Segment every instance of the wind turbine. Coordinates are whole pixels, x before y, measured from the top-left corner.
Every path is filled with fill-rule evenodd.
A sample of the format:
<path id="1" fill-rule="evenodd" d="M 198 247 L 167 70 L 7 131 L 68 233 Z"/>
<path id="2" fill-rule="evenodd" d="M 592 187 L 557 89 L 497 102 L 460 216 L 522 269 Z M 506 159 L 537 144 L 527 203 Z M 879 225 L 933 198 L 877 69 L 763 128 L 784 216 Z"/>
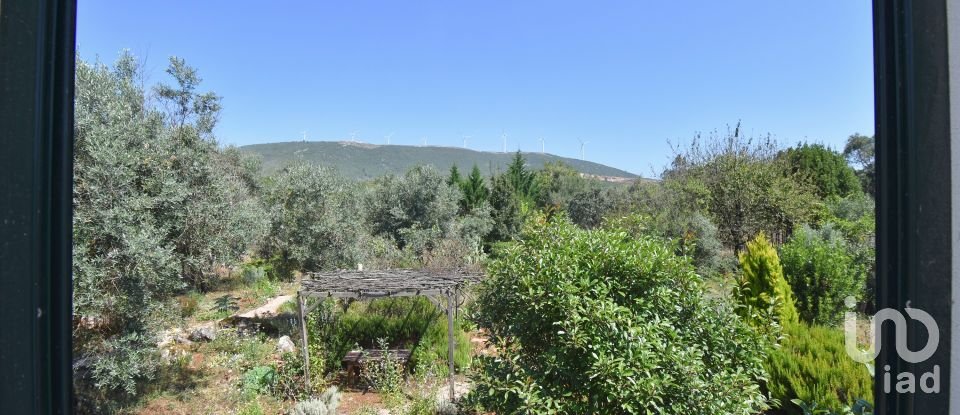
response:
<path id="1" fill-rule="evenodd" d="M 389 146 L 391 142 L 391 138 L 393 134 L 394 136 L 394 132 L 391 132 L 391 133 L 385 136 L 387 146 L 388 144 Z"/>
<path id="2" fill-rule="evenodd" d="M 463 141 L 463 148 L 466 149 L 467 147 L 467 142 L 471 137 L 472 136 L 467 136 L 465 135 L 462 137 Z"/>
<path id="3" fill-rule="evenodd" d="M 541 145 L 541 154 L 545 154 L 545 141 L 543 137 L 539 138 L 539 141 Z"/>
<path id="4" fill-rule="evenodd" d="M 425 136 L 423 137 L 422 138 L 422 145 L 424 148 L 427 144 L 427 138 L 429 138 Z"/>
<path id="5" fill-rule="evenodd" d="M 302 132 L 302 141 L 305 142 L 307 141 L 307 131 L 305 130 L 303 131 Z"/>
<path id="6" fill-rule="evenodd" d="M 578 139 L 579 143 L 580 141 L 581 147 L 581 160 L 584 160 L 585 158 L 584 153 L 585 155 L 585 149 L 584 151 L 585 145 L 589 143 L 589 141 L 584 141 L 579 138 Z"/>
<path id="7" fill-rule="evenodd" d="M 506 145 L 507 141 L 507 136 L 504 130 L 502 133 L 503 146 L 502 149 L 503 153 L 507 153 Z"/>
<path id="8" fill-rule="evenodd" d="M 358 131 L 354 130 L 355 131 L 350 132 L 350 141 L 353 142 L 357 142 L 356 137 Z"/>

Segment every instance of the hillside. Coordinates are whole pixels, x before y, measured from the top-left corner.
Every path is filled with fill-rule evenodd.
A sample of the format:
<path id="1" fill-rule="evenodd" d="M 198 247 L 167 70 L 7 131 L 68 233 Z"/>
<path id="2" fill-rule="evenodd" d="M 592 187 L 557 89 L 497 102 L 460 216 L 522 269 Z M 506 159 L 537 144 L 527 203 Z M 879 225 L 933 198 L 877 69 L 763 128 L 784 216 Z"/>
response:
<path id="1" fill-rule="evenodd" d="M 335 168 L 346 177 L 364 180 L 387 174 L 401 174 L 417 164 L 428 164 L 445 171 L 455 164 L 465 173 L 476 163 L 486 175 L 504 170 L 509 163 L 514 153 L 484 152 L 452 147 L 389 145 L 378 145 L 344 142 L 282 142 L 248 145 L 240 149 L 262 156 L 264 172 L 268 174 L 275 172 L 291 161 L 301 158 L 306 161 Z M 595 176 L 603 176 L 611 180 L 636 179 L 637 175 L 598 163 L 539 153 L 523 153 L 532 168 L 540 168 L 547 162 L 561 161 L 583 173 Z"/>

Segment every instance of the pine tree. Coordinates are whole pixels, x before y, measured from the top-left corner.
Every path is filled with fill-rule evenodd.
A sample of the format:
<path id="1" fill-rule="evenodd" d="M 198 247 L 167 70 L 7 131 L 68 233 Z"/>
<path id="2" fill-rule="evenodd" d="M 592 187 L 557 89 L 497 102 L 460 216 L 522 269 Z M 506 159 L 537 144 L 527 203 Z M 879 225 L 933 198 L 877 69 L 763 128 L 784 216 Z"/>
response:
<path id="1" fill-rule="evenodd" d="M 447 181 L 448 185 L 458 187 L 462 186 L 463 180 L 456 164 L 454 164 L 450 170 L 450 174 Z"/>
<path id="2" fill-rule="evenodd" d="M 470 175 L 462 182 L 461 187 L 463 195 L 463 206 L 465 211 L 470 211 L 486 203 L 489 197 L 489 190 L 481 173 L 479 167 L 475 164 L 472 169 Z"/>

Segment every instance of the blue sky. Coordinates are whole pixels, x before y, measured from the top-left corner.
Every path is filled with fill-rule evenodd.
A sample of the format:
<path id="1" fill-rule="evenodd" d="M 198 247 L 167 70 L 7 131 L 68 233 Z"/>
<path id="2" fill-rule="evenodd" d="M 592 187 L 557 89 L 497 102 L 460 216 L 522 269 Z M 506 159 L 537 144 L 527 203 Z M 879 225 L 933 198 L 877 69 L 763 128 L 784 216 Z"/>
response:
<path id="1" fill-rule="evenodd" d="M 671 160 L 670 143 L 687 143 L 695 133 L 723 130 L 741 120 L 746 133 L 771 134 L 786 145 L 802 141 L 822 142 L 839 149 L 851 133 L 873 134 L 872 41 L 869 0 L 753 1 L 637 1 L 577 2 L 555 1 L 313 1 L 307 2 L 179 1 L 83 1 L 78 5 L 78 44 L 80 57 L 111 62 L 124 47 L 146 61 L 151 81 L 163 81 L 167 56 L 180 55 L 199 70 L 206 88 L 223 96 L 224 111 L 216 132 L 222 143 L 238 145 L 300 139 L 304 130 L 309 140 L 350 139 L 380 144 L 392 132 L 392 143 L 462 146 L 462 136 L 469 136 L 470 149 L 500 151 L 505 131 L 509 150 L 539 151 L 542 136 L 550 153 L 579 158 L 580 140 L 588 141 L 585 158 L 648 176 Z"/>

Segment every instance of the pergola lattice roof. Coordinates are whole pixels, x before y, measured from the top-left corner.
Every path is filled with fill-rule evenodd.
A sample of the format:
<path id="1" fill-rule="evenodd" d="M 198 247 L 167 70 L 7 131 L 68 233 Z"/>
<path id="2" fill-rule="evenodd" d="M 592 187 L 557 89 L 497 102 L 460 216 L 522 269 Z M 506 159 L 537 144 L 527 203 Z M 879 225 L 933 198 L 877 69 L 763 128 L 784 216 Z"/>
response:
<path id="1" fill-rule="evenodd" d="M 455 314 L 458 307 L 456 301 L 464 285 L 471 282 L 479 281 L 482 275 L 458 270 L 437 271 L 417 270 L 386 270 L 382 271 L 344 271 L 308 273 L 302 281 L 298 297 L 299 314 L 305 375 L 304 380 L 309 390 L 310 383 L 309 364 L 308 331 L 305 317 L 318 303 L 310 307 L 307 303 L 310 297 L 321 298 L 332 297 L 361 299 L 370 298 L 413 296 L 425 296 L 441 309 L 445 309 L 447 315 L 448 337 L 448 364 L 451 402 L 455 398 L 454 369 L 454 353 L 455 343 L 454 328 Z M 446 304 L 444 308 L 439 297 L 446 297 Z"/>
<path id="2" fill-rule="evenodd" d="M 317 297 L 364 298 L 423 295 L 428 296 L 445 295 L 457 290 L 467 283 L 478 281 L 482 275 L 459 270 L 436 271 L 418 270 L 379 270 L 377 271 L 341 271 L 308 273 L 301 283 L 301 295 Z"/>

